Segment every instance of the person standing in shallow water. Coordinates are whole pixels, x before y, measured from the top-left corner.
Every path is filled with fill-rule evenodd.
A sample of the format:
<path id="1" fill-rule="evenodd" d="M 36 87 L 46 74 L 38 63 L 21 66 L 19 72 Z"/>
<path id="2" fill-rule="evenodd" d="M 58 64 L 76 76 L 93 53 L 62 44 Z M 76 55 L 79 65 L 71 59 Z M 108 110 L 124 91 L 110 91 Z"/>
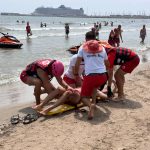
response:
<path id="1" fill-rule="evenodd" d="M 118 48 L 120 45 L 120 38 L 123 44 L 122 34 L 123 30 L 122 32 L 121 25 L 118 25 L 118 28 L 115 28 L 114 31 L 115 34 L 114 39 L 117 46 Z"/>
<path id="2" fill-rule="evenodd" d="M 70 31 L 70 28 L 68 23 L 66 23 L 65 26 L 65 32 L 67 39 Z"/>
<path id="3" fill-rule="evenodd" d="M 114 40 L 115 36 L 114 30 L 111 30 L 110 35 L 109 33 L 108 43 L 112 46 L 116 47 L 115 38 Z"/>
<path id="4" fill-rule="evenodd" d="M 32 35 L 31 27 L 30 26 L 28 21 L 27 23 L 26 29 L 27 37 L 28 37 Z"/>
<path id="5" fill-rule="evenodd" d="M 146 36 L 146 28 L 144 24 L 143 27 L 140 31 L 141 44 L 142 42 L 143 44 Z"/>

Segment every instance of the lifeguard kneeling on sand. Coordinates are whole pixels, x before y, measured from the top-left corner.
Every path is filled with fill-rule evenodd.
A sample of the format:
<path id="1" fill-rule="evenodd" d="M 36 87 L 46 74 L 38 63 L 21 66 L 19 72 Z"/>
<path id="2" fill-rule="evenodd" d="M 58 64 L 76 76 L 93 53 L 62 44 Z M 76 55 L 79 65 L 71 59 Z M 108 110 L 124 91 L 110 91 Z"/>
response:
<path id="1" fill-rule="evenodd" d="M 65 88 L 66 89 L 69 87 L 63 80 L 61 76 L 63 74 L 64 70 L 64 66 L 61 61 L 49 59 L 43 59 L 41 60 L 37 60 L 28 65 L 27 66 L 25 70 L 23 70 L 20 76 L 20 78 L 24 83 L 29 85 L 31 86 L 35 86 L 34 91 L 35 98 L 36 100 L 36 104 L 40 104 L 40 95 L 45 92 L 49 94 L 51 92 L 55 90 L 55 88 L 51 82 L 49 81 L 54 77 L 55 77 L 59 84 Z M 43 86 L 44 90 L 42 91 L 41 89 Z"/>

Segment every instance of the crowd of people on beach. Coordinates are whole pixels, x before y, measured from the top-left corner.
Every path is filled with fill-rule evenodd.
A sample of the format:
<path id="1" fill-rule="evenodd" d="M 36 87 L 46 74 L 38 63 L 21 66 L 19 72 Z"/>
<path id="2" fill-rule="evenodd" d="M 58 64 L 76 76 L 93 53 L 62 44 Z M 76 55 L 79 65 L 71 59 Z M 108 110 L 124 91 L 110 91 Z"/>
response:
<path id="1" fill-rule="evenodd" d="M 25 70 L 23 70 L 19 78 L 26 84 L 34 87 L 34 93 L 36 101 L 36 105 L 32 108 L 39 112 L 43 115 L 47 115 L 48 112 L 60 105 L 65 103 L 76 106 L 77 104 L 82 103 L 89 108 L 88 119 L 93 119 L 96 106 L 96 100 L 98 96 L 102 99 L 109 99 L 119 101 L 125 99 L 124 87 L 125 79 L 125 75 L 132 72 L 138 65 L 140 61 L 139 56 L 133 51 L 127 48 L 120 48 L 120 38 L 123 43 L 122 36 L 122 32 L 121 25 L 118 25 L 118 28 L 114 28 L 114 30 L 111 30 L 109 37 L 108 42 L 103 42 L 98 39 L 98 32 L 101 27 L 101 23 L 95 23 L 93 28 L 85 34 L 85 41 L 78 49 L 76 54 L 71 57 L 70 62 L 68 68 L 64 74 L 64 66 L 62 62 L 58 60 L 46 59 L 37 60 L 33 62 L 26 66 Z M 117 89 L 118 97 L 115 97 L 115 94 L 113 93 L 112 86 L 113 79 L 114 77 Z M 57 81 L 61 86 L 56 88 L 51 81 L 54 76 Z M 46 104 L 53 99 L 57 99 L 53 105 L 43 109 Z M 69 24 L 66 24 L 65 27 L 66 36 L 68 37 L 69 31 Z M 48 93 L 45 99 L 41 101 L 41 94 Z M 117 70 L 114 71 L 115 65 L 119 66 Z M 147 33 L 144 26 L 143 27 L 143 32 Z M 107 86 L 107 90 L 103 90 L 106 84 Z M 29 26 L 29 21 L 26 25 Z M 143 37 L 141 32 L 140 37 Z M 111 24 L 113 27 L 113 22 Z M 29 27 L 26 29 L 29 30 Z"/>

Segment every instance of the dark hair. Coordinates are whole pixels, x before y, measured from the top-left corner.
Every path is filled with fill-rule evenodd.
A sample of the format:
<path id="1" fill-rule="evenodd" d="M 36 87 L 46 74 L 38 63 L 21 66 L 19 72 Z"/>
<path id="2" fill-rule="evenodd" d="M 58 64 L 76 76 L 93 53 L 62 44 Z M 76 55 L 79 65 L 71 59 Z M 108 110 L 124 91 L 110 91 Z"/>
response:
<path id="1" fill-rule="evenodd" d="M 86 40 L 95 40 L 96 38 L 95 33 L 91 31 L 90 31 L 86 33 L 85 36 Z"/>
<path id="2" fill-rule="evenodd" d="M 121 28 L 121 25 L 118 25 L 118 28 Z"/>

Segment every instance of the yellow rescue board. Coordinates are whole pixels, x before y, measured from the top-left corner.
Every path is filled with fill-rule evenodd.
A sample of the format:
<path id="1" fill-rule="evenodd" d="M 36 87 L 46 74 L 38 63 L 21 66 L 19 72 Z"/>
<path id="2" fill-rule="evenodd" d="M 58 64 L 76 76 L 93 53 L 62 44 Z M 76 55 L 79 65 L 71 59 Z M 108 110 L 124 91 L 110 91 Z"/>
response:
<path id="1" fill-rule="evenodd" d="M 52 110 L 47 113 L 47 115 L 54 115 L 62 113 L 67 111 L 72 110 L 76 108 L 75 106 L 67 105 L 69 104 L 64 104 L 62 105 L 61 105 Z M 83 104 L 81 103 L 77 105 L 77 108 L 79 108 L 83 106 Z"/>

